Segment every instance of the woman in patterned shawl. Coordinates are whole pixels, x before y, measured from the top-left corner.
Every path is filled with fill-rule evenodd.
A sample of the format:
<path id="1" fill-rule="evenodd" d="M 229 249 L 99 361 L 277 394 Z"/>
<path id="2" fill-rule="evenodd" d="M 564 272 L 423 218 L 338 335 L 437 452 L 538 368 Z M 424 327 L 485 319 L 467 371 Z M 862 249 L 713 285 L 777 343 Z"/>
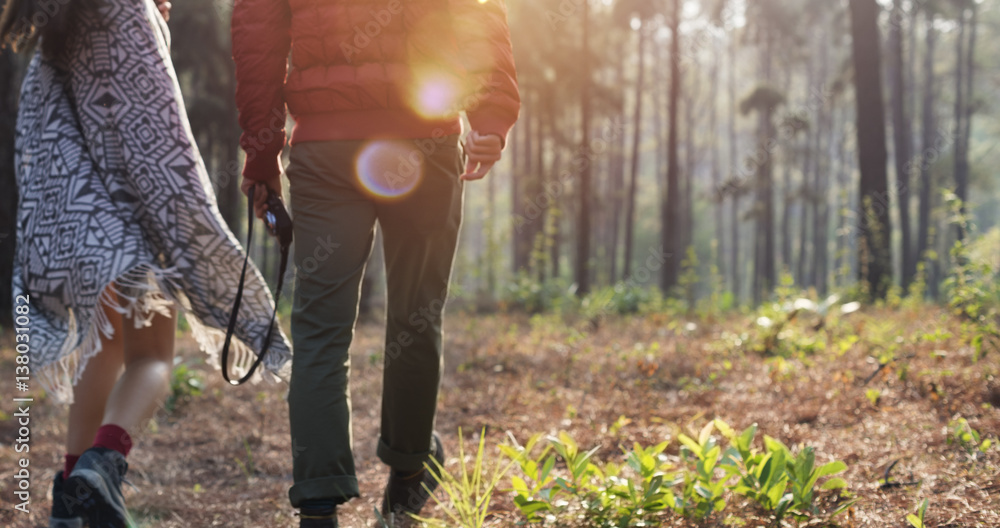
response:
<path id="1" fill-rule="evenodd" d="M 128 436 L 149 419 L 170 385 L 177 311 L 182 309 L 202 350 L 217 356 L 224 337 L 242 265 L 243 252 L 220 216 L 203 161 L 193 139 L 169 53 L 169 33 L 164 20 L 170 6 L 161 0 L 160 13 L 152 0 L 8 0 L 0 24 L 0 42 L 22 50 L 37 47 L 22 86 L 16 136 L 16 176 L 20 197 L 13 287 L 16 305 L 30 314 L 30 330 L 17 340 L 30 346 L 30 373 L 53 397 L 70 403 L 66 465 L 55 477 L 51 526 L 80 527 L 86 518 L 92 528 L 125 526 L 128 518 L 120 488 L 132 439 Z M 263 347 L 274 304 L 266 285 L 256 268 L 250 271 L 234 339 L 234 370 L 247 367 Z M 278 331 L 263 365 L 273 374 L 282 374 L 291 355 L 288 340 Z"/>

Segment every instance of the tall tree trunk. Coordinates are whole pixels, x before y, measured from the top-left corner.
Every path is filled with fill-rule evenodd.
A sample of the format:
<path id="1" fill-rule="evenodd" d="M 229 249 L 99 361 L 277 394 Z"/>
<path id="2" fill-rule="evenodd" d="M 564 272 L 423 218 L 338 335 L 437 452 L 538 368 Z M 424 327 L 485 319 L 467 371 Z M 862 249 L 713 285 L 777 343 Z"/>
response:
<path id="1" fill-rule="evenodd" d="M 510 196 L 512 225 L 511 240 L 512 251 L 511 270 L 515 275 L 521 272 L 525 265 L 525 259 L 523 253 L 522 231 L 524 226 L 522 190 L 523 184 L 521 177 L 523 173 L 522 160 L 524 156 L 522 142 L 524 122 L 524 115 L 522 111 L 521 124 L 512 127 L 510 142 L 510 150 L 512 174 L 510 181 Z"/>
<path id="2" fill-rule="evenodd" d="M 757 197 L 755 272 L 754 279 L 754 303 L 759 304 L 765 296 L 769 295 L 776 283 L 773 178 L 773 159 L 769 152 L 765 152 L 763 159 L 758 168 L 756 185 Z M 773 137 L 773 116 L 774 108 L 761 108 L 758 112 L 759 117 L 758 130 L 758 148 L 765 150 Z M 772 77 L 772 66 L 774 38 L 773 32 L 766 32 L 761 64 L 765 84 L 770 84 Z"/>
<path id="3" fill-rule="evenodd" d="M 535 135 L 534 146 L 534 166 L 531 192 L 529 196 L 538 204 L 538 216 L 532 224 L 535 228 L 532 237 L 533 258 L 536 277 L 540 282 L 544 281 L 548 270 L 546 264 L 549 255 L 547 249 L 548 240 L 546 231 L 547 221 L 548 203 L 539 199 L 544 195 L 545 167 L 544 158 L 547 134 L 546 125 L 546 117 L 549 112 L 543 85 L 536 95 L 537 118 L 534 128 Z"/>
<path id="4" fill-rule="evenodd" d="M 813 169 L 813 179 L 810 197 L 813 210 L 812 223 L 813 232 L 812 253 L 808 275 L 810 279 L 804 284 L 814 286 L 821 293 L 825 293 L 827 286 L 827 271 L 829 218 L 828 213 L 829 178 L 831 169 L 830 158 L 832 143 L 834 135 L 832 123 L 833 100 L 824 97 L 820 102 L 817 112 L 816 160 Z M 827 93 L 829 66 L 829 50 L 832 45 L 827 28 L 829 19 L 825 17 L 819 33 L 820 51 L 819 82 L 823 89 L 823 94 Z"/>
<path id="5" fill-rule="evenodd" d="M 668 160 L 665 214 L 662 220 L 661 234 L 665 259 L 661 277 L 661 289 L 668 296 L 678 283 L 680 262 L 683 257 L 683 249 L 680 245 L 679 235 L 680 211 L 679 165 L 678 154 L 678 115 L 681 86 L 680 69 L 680 35 L 679 31 L 681 14 L 681 0 L 672 0 L 672 11 L 669 22 L 671 35 L 670 54 L 670 76 L 668 110 Z"/>
<path id="6" fill-rule="evenodd" d="M 819 155 L 814 148 L 813 141 L 814 136 L 820 132 L 815 116 L 809 116 L 810 120 L 809 126 L 804 132 L 804 143 L 799 198 L 798 196 L 800 215 L 798 221 L 799 234 L 798 257 L 794 271 L 794 275 L 798 284 L 803 286 L 807 285 L 805 268 L 808 258 L 808 251 L 807 220 L 809 216 L 809 198 L 811 194 L 809 180 L 812 170 L 814 157 Z M 806 95 L 806 102 L 810 101 L 812 94 L 813 87 L 816 86 L 813 62 L 809 59 L 807 72 Z M 789 237 L 792 226 L 790 224 L 782 227 L 789 231 Z"/>
<path id="7" fill-rule="evenodd" d="M 588 162 L 583 165 L 579 178 L 579 205 L 577 227 L 577 241 L 575 271 L 575 280 L 577 287 L 577 295 L 584 296 L 590 292 L 590 233 L 591 187 L 591 167 L 592 163 Z M 590 155 L 590 127 L 591 123 L 590 90 L 591 81 L 589 77 L 590 67 L 590 11 L 589 2 L 583 2 L 582 17 L 582 71 L 586 73 L 582 81 L 581 98 L 581 127 L 582 131 L 581 146 L 581 154 Z"/>
<path id="8" fill-rule="evenodd" d="M 965 104 L 966 91 L 964 82 L 965 68 L 966 15 L 966 11 L 963 6 L 959 13 L 959 27 L 956 42 L 955 87 L 954 133 L 955 137 L 954 160 L 955 193 L 962 203 L 961 208 L 964 213 L 967 196 L 967 159 L 963 157 L 966 152 L 964 132 L 965 128 L 964 123 L 966 115 Z M 957 225 L 957 237 L 962 240 L 965 235 L 962 225 Z"/>
<path id="9" fill-rule="evenodd" d="M 889 42 L 890 86 L 891 84 L 895 166 L 901 243 L 901 284 L 905 292 L 916 271 L 916 263 L 911 246 L 910 209 L 910 173 L 912 150 L 912 129 L 906 96 L 907 91 L 904 74 L 906 65 L 903 44 L 903 26 L 904 15 L 902 7 L 902 0 L 893 0 Z"/>
<path id="10" fill-rule="evenodd" d="M 781 267 L 784 272 L 792 273 L 794 269 L 792 242 L 791 206 L 795 198 L 792 190 L 793 186 L 792 177 L 792 166 L 797 157 L 791 145 L 787 145 L 784 150 L 781 189 L 782 203 L 781 224 L 780 229 L 782 234 L 781 239 Z"/>
<path id="11" fill-rule="evenodd" d="M 634 241 L 636 189 L 640 162 L 640 153 L 643 93 L 645 69 L 645 47 L 648 30 L 645 24 L 638 30 L 638 67 L 635 96 L 633 140 L 631 159 L 631 169 L 626 201 L 626 223 L 625 248 L 623 268 L 623 278 L 626 279 L 631 275 Z"/>
<path id="12" fill-rule="evenodd" d="M 887 162 L 885 116 L 881 76 L 880 42 L 878 24 L 879 7 L 875 0 L 850 0 L 853 60 L 855 72 L 857 139 L 861 175 L 859 189 L 861 246 L 859 250 L 860 278 L 873 298 L 884 299 L 892 282 L 891 229 L 887 175 Z"/>
<path id="13" fill-rule="evenodd" d="M 612 166 L 609 172 L 612 178 L 611 194 L 612 204 L 611 233 L 611 245 L 609 253 L 610 265 L 609 275 L 613 281 L 618 277 L 618 249 L 620 240 L 622 211 L 624 199 L 624 170 L 626 142 L 626 136 L 623 132 L 616 134 L 614 151 L 609 160 Z M 616 70 L 615 86 L 625 86 L 625 61 L 619 60 Z M 622 97 L 618 110 L 618 119 L 624 120 L 626 111 L 625 97 Z M 624 57 L 626 53 L 625 39 L 620 39 L 618 49 L 618 57 Z"/>
<path id="14" fill-rule="evenodd" d="M 709 106 L 710 104 L 709 132 L 711 167 L 712 196 L 714 208 L 716 252 L 716 260 L 715 264 L 721 277 L 725 277 L 725 262 L 723 253 L 724 243 L 724 232 L 723 203 L 722 196 L 717 192 L 721 188 L 722 180 L 720 165 L 720 159 L 718 129 L 717 103 L 719 88 L 720 65 L 721 61 L 716 43 L 714 50 L 710 78 Z"/>
<path id="15" fill-rule="evenodd" d="M 921 261 L 927 257 L 927 251 L 931 243 L 929 237 L 932 200 L 932 175 L 931 171 L 935 149 L 936 124 L 935 113 L 935 92 L 936 88 L 935 61 L 935 53 L 937 32 L 935 28 L 936 14 L 932 9 L 928 8 L 925 14 L 926 26 L 923 91 L 922 114 L 922 149 L 920 157 L 920 194 L 918 216 L 917 249 L 917 256 Z"/>
<path id="16" fill-rule="evenodd" d="M 848 119 L 849 111 L 845 106 L 841 112 L 841 129 L 838 150 L 837 192 L 836 190 L 837 200 L 838 222 L 837 227 L 835 264 L 837 279 L 846 278 L 841 275 L 841 271 L 850 266 L 848 239 L 848 233 L 853 231 L 847 224 L 849 217 L 847 213 L 851 203 L 850 179 L 851 165 L 848 158 L 847 145 L 849 128 Z M 842 288 L 847 285 L 840 281 L 836 284 Z M 852 276 L 851 272 L 846 272 L 846 277 Z"/>
<path id="17" fill-rule="evenodd" d="M 563 225 L 563 204 L 562 206 L 563 195 L 561 194 L 553 198 L 553 203 L 550 209 L 549 216 L 551 231 L 550 263 L 551 267 L 551 277 L 556 278 L 560 278 L 561 266 L 561 255 L 563 235 L 562 229 Z M 554 175 L 559 174 L 561 163 L 560 153 L 562 149 L 554 148 L 554 152 L 549 174 Z M 553 122 L 550 130 L 554 130 L 554 124 Z"/>
<path id="18" fill-rule="evenodd" d="M 974 87 L 975 71 L 975 55 L 978 31 L 978 5 L 972 2 L 970 10 L 969 28 L 970 34 L 967 53 L 965 77 L 966 84 L 965 91 L 965 117 L 963 134 L 962 149 L 960 153 L 961 165 L 961 180 L 956 193 L 962 201 L 962 212 L 967 212 L 968 188 L 970 167 L 969 162 L 969 154 L 971 139 L 972 121 L 976 108 Z"/>
<path id="19" fill-rule="evenodd" d="M 683 198 L 682 203 L 683 219 L 681 223 L 682 229 L 682 249 L 686 258 L 688 249 L 693 243 L 694 216 L 694 174 L 697 163 L 694 132 L 696 121 L 694 109 L 701 106 L 692 97 L 698 93 L 699 87 L 693 84 L 689 87 L 692 99 L 689 104 L 685 105 L 684 116 L 685 127 L 684 138 L 685 149 L 683 179 Z M 696 80 L 697 76 L 689 76 L 692 81 Z"/>
<path id="20" fill-rule="evenodd" d="M 729 164 L 731 168 L 730 175 L 734 184 L 739 183 L 734 180 L 740 163 L 738 151 L 738 136 L 736 126 L 736 118 L 738 109 L 736 91 L 736 65 L 737 43 L 736 38 L 731 38 L 728 48 L 729 62 L 729 78 L 728 82 L 729 100 Z M 739 235 L 740 219 L 739 215 L 740 189 L 734 185 L 732 189 L 731 218 L 731 241 L 729 251 L 731 276 L 730 285 L 734 297 L 737 301 L 741 298 L 740 277 L 740 239 Z"/>
<path id="21" fill-rule="evenodd" d="M 497 290 L 497 266 L 499 257 L 497 253 L 496 226 L 497 211 L 496 207 L 497 175 L 493 174 L 487 181 L 487 196 L 485 230 L 485 260 L 483 264 L 486 269 L 486 300 L 492 304 Z M 513 171 L 510 172 L 511 180 L 514 176 Z"/>
<path id="22" fill-rule="evenodd" d="M 0 299 L 4 299 L 0 306 L 0 325 L 10 328 L 12 321 L 12 298 L 11 283 L 16 241 L 16 224 L 18 193 L 15 174 L 14 151 L 17 101 L 19 84 L 18 65 L 14 53 L 8 49 L 0 49 L 0 188 L 9 190 L 0 194 Z"/>

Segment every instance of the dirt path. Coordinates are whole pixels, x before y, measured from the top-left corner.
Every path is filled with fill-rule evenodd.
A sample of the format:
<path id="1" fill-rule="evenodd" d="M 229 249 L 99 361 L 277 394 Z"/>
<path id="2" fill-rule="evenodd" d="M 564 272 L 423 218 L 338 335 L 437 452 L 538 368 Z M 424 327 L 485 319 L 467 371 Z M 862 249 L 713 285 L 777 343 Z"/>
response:
<path id="1" fill-rule="evenodd" d="M 450 453 L 456 453 L 458 427 L 469 433 L 486 429 L 490 443 L 502 442 L 508 432 L 523 442 L 533 433 L 566 430 L 584 447 L 601 446 L 597 456 L 609 460 L 620 456 L 620 446 L 657 443 L 676 434 L 675 426 L 699 425 L 717 416 L 739 429 L 756 422 L 762 432 L 793 446 L 814 445 L 818 461 L 844 460 L 849 466 L 846 478 L 859 500 L 842 525 L 862 527 L 906 527 L 905 517 L 923 497 L 931 499 L 927 526 L 1000 527 L 1000 451 L 994 449 L 975 463 L 947 441 L 946 425 L 960 414 L 981 432 L 995 436 L 1000 429 L 1000 357 L 995 353 L 976 363 L 957 337 L 925 337 L 941 325 L 958 334 L 957 324 L 933 308 L 860 314 L 855 319 L 861 342 L 830 341 L 825 352 L 772 358 L 744 349 L 751 323 L 744 317 L 721 323 L 680 321 L 661 316 L 604 320 L 596 324 L 550 316 L 452 316 L 448 322 L 447 368 L 438 425 Z M 189 340 L 182 340 L 181 354 L 206 381 L 205 393 L 180 402 L 171 413 L 163 412 L 136 436 L 129 478 L 139 489 L 125 492 L 131 509 L 142 527 L 289 527 L 297 525 L 286 499 L 291 470 L 284 386 L 263 384 L 236 388 L 224 386 L 218 373 L 204 364 Z M 0 355 L 0 392 L 5 402 L 0 427 L 3 508 L 0 526 L 46 526 L 50 480 L 61 464 L 65 410 L 40 398 L 31 406 L 31 514 L 14 511 L 11 503 L 18 455 L 11 447 L 18 437 L 13 404 L 14 353 L 7 345 Z M 341 527 L 370 526 L 386 472 L 375 456 L 381 377 L 381 326 L 359 325 L 353 351 L 353 390 L 355 450 L 363 497 L 342 508 Z M 733 500 L 722 513 L 701 526 L 719 526 L 733 514 L 758 527 L 753 508 Z M 864 387 L 861 383 L 878 368 L 874 358 L 886 341 L 897 344 L 896 357 L 914 356 L 886 367 Z M 500 496 L 493 526 L 512 526 L 519 518 L 508 496 Z M 916 485 L 882 491 L 878 482 L 888 465 L 897 460 L 895 479 L 921 481 Z M 688 520 L 670 518 L 676 526 L 697 526 Z M 624 426 L 609 432 L 622 415 Z M 667 452 L 677 454 L 676 442 Z"/>

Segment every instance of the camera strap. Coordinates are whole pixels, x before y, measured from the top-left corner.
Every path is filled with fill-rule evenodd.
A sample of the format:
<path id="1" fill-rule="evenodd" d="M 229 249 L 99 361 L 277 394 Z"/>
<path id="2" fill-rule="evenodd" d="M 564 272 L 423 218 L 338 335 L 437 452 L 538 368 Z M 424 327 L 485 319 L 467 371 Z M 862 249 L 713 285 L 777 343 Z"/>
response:
<path id="1" fill-rule="evenodd" d="M 254 185 L 248 189 L 248 220 L 246 254 L 233 308 L 231 315 L 221 356 L 221 367 L 224 380 L 233 385 L 241 385 L 251 378 L 262 362 L 270 346 L 274 332 L 278 301 L 280 297 L 286 271 L 289 252 L 291 243 L 290 226 L 281 226 L 286 228 L 287 232 L 282 234 L 288 236 L 277 236 L 281 253 L 277 286 L 274 298 L 275 306 L 261 352 L 257 356 L 257 358 L 243 377 L 235 381 L 230 378 L 228 370 L 230 344 L 234 333 L 243 294 L 251 246 L 253 239 L 254 213 Z"/>

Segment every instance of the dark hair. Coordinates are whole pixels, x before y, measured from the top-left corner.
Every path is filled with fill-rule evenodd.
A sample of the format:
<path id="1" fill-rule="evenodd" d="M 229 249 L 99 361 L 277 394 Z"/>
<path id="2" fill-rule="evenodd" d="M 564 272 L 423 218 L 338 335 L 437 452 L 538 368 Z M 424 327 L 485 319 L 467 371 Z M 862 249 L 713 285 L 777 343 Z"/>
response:
<path id="1" fill-rule="evenodd" d="M 31 51 L 41 37 L 42 53 L 53 58 L 62 52 L 79 16 L 83 10 L 95 9 L 101 0 L 8 0 L 0 17 L 0 47 L 12 46 L 15 51 Z"/>

